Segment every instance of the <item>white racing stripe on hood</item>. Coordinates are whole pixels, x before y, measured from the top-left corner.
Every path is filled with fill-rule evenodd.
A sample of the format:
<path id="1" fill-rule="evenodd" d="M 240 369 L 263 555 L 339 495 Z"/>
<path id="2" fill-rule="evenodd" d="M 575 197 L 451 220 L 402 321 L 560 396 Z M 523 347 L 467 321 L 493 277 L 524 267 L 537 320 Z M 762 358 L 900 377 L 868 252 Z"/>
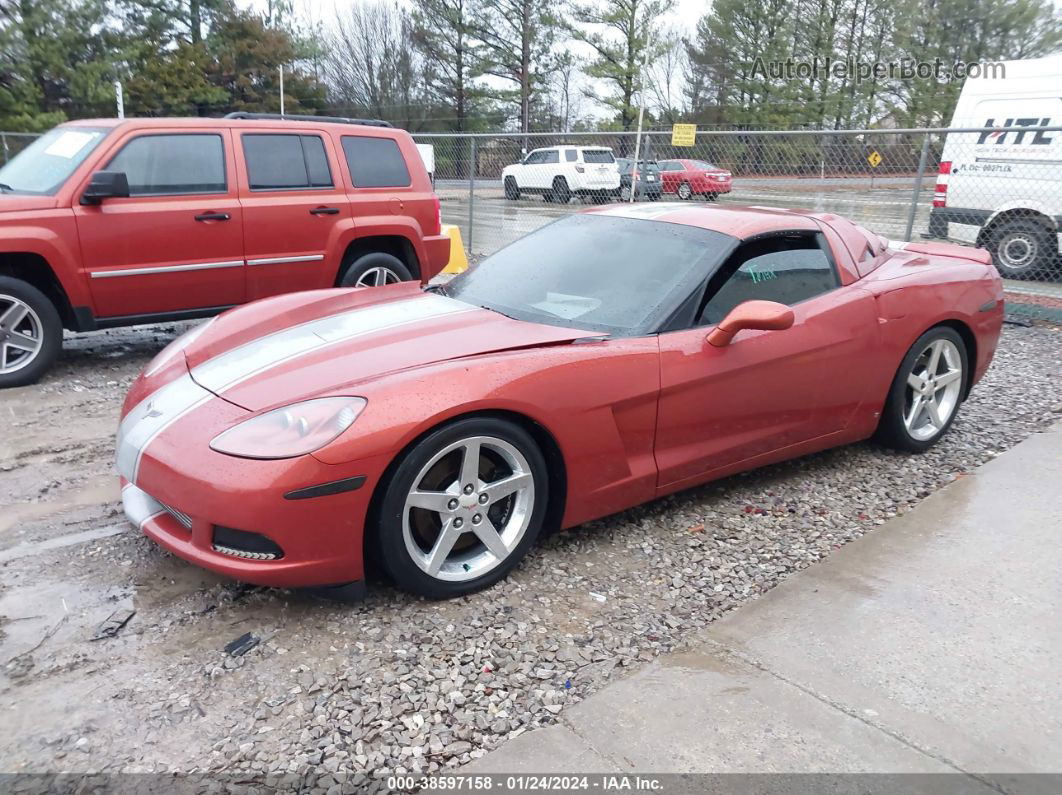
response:
<path id="1" fill-rule="evenodd" d="M 224 353 L 194 368 L 191 375 L 196 383 L 217 394 L 269 369 L 326 346 L 411 323 L 474 310 L 475 307 L 432 294 L 423 294 L 417 298 L 362 308 L 351 312 L 318 319 L 259 338 Z"/>
<path id="2" fill-rule="evenodd" d="M 335 343 L 420 321 L 472 311 L 477 308 L 441 296 L 423 294 L 415 298 L 355 309 L 347 312 L 311 321 L 267 335 L 225 352 L 205 362 L 146 397 L 129 412 L 120 424 L 117 440 L 117 468 L 123 477 L 135 485 L 143 453 L 154 439 L 177 420 L 224 390 L 273 367 Z"/>

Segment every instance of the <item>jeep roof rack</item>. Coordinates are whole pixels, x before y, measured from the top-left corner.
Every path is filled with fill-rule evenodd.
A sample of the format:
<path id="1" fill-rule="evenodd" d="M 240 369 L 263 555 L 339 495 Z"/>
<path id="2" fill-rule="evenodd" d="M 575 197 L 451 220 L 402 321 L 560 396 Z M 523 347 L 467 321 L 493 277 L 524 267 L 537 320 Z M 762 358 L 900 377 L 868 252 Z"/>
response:
<path id="1" fill-rule="evenodd" d="M 243 112 L 230 112 L 223 117 L 229 119 L 297 121 L 310 121 L 332 123 L 339 123 L 380 127 L 394 127 L 391 123 L 383 120 L 373 119 L 362 119 L 316 115 L 286 114 Z"/>

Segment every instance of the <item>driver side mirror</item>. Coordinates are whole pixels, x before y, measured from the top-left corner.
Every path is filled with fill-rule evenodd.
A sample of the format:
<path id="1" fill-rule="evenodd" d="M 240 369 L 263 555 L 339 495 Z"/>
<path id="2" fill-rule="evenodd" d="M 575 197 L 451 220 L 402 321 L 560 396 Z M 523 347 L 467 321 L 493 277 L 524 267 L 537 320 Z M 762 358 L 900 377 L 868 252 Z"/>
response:
<path id="1" fill-rule="evenodd" d="M 724 347 L 729 344 L 737 333 L 743 329 L 772 330 L 782 330 L 790 328 L 794 322 L 794 313 L 789 307 L 777 302 L 762 300 L 748 300 L 735 307 L 727 315 L 707 336 L 706 340 L 711 346 Z"/>
<path id="2" fill-rule="evenodd" d="M 81 197 L 81 205 L 93 205 L 101 203 L 104 199 L 113 198 L 124 198 L 130 195 L 127 176 L 124 172 L 112 171 L 100 171 L 93 173 L 89 184 Z"/>

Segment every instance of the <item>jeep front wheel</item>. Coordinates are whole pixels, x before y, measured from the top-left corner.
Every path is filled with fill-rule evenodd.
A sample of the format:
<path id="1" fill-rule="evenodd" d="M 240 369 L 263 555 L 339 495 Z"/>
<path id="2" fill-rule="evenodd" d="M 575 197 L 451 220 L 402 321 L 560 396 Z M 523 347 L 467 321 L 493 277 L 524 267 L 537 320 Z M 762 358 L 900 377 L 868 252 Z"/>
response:
<path id="1" fill-rule="evenodd" d="M 34 383 L 49 369 L 58 356 L 62 342 L 62 325 L 57 310 L 49 299 L 33 285 L 11 277 L 0 277 L 0 388 L 16 387 Z"/>

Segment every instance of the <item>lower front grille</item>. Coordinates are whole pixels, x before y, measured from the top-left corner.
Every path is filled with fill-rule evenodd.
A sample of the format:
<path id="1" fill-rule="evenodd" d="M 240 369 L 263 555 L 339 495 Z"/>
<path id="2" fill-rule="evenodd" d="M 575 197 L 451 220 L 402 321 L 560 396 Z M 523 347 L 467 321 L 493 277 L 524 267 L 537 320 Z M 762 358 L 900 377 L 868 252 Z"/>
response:
<path id="1" fill-rule="evenodd" d="M 218 553 L 251 560 L 276 560 L 283 557 L 283 550 L 271 539 L 261 534 L 238 530 L 215 525 L 213 533 L 212 548 Z"/>
<path id="2" fill-rule="evenodd" d="M 192 520 L 190 516 L 160 501 L 158 501 L 162 508 L 181 524 L 185 529 L 190 530 L 192 529 Z"/>

